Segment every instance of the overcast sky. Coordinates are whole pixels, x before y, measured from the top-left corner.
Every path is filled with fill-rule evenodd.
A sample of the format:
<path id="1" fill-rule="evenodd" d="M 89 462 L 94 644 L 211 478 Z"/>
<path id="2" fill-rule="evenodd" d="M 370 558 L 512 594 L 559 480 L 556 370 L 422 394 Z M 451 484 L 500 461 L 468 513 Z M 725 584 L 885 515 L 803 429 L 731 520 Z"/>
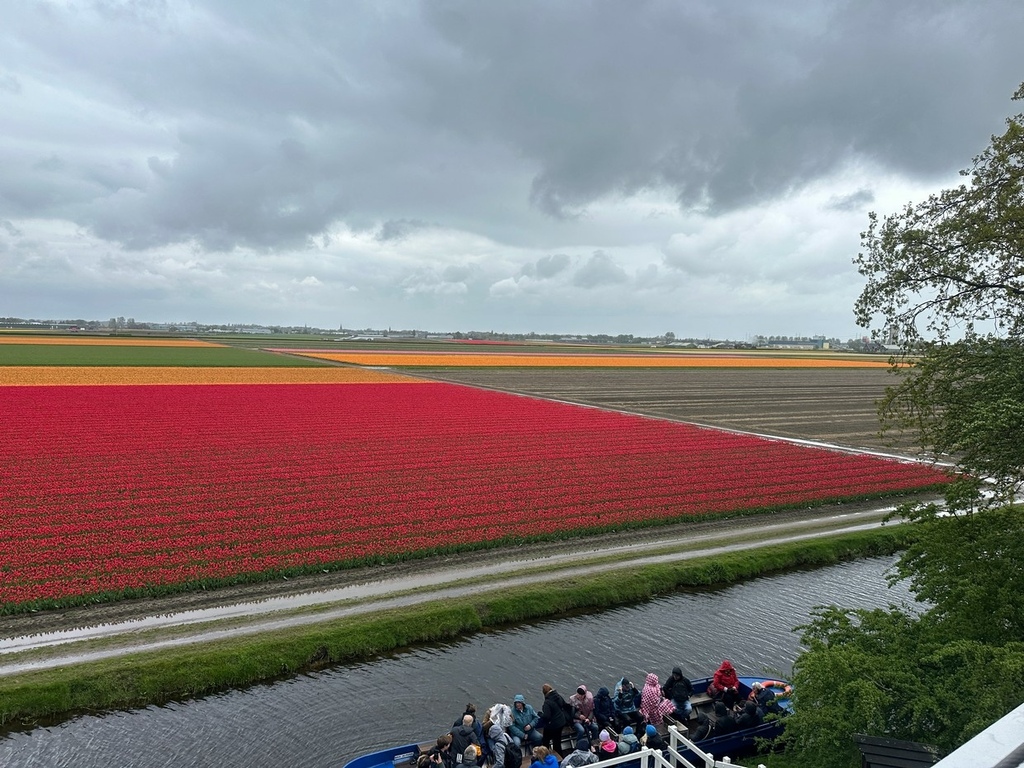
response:
<path id="1" fill-rule="evenodd" d="M 757 334 L 860 336 L 851 308 L 863 282 L 852 264 L 870 209 L 884 215 L 951 183 L 1021 106 L 1009 98 L 1024 78 L 1024 1 L 867 0 L 461 1 L 102 0 L 94 2 L 18 0 L 0 3 L 0 315 L 40 318 L 87 318 L 421 329 L 653 334 L 742 339 Z"/>

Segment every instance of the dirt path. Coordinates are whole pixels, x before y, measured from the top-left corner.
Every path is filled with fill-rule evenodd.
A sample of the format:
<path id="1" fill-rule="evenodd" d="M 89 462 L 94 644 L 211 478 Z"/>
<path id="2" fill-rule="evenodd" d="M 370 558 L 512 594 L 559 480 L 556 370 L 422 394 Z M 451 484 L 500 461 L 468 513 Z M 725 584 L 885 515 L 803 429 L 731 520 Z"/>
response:
<path id="1" fill-rule="evenodd" d="M 892 505 L 866 502 L 769 515 L 672 526 L 517 548 L 511 566 L 505 550 L 499 563 L 492 552 L 480 552 L 378 568 L 357 570 L 145 601 L 132 601 L 35 615 L 6 617 L 0 624 L 0 676 L 149 651 L 308 625 L 363 613 L 557 578 L 569 567 L 576 576 L 632 566 L 686 559 L 879 526 Z"/>

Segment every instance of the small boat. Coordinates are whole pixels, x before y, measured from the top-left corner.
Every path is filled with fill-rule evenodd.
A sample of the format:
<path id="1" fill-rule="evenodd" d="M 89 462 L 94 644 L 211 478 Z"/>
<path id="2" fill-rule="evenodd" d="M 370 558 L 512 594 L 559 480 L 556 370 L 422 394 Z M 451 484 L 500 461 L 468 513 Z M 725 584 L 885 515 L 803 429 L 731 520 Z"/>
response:
<path id="1" fill-rule="evenodd" d="M 711 736 L 694 742 L 700 750 L 720 758 L 727 755 L 733 758 L 757 751 L 757 739 L 772 740 L 780 736 L 784 728 L 784 716 L 767 719 L 760 725 L 716 736 L 713 730 Z M 768 680 L 758 677 L 740 676 L 740 696 L 745 700 L 756 681 L 773 690 L 776 696 L 775 701 L 786 714 L 792 713 L 791 685 L 785 680 Z M 712 678 L 692 680 L 694 692 L 690 699 L 693 711 L 690 719 L 684 723 L 678 720 L 680 731 L 685 724 L 692 734 L 700 712 L 714 722 L 713 702 L 706 692 Z M 690 760 L 695 760 L 697 756 L 691 752 L 681 752 L 682 756 Z"/>
<path id="2" fill-rule="evenodd" d="M 761 725 L 716 736 L 713 731 L 710 737 L 693 742 L 701 751 L 712 754 L 717 758 L 727 756 L 731 758 L 752 753 L 756 748 L 758 739 L 772 740 L 782 733 L 784 726 L 784 717 L 769 718 Z M 420 754 L 430 749 L 436 742 L 432 741 L 391 747 L 354 758 L 345 764 L 343 768 L 407 768 L 415 764 Z M 692 707 L 691 717 L 686 721 L 669 718 L 682 734 L 693 733 L 701 713 L 714 722 L 713 703 L 705 691 L 713 678 L 692 679 L 694 692 L 690 699 Z M 750 693 L 755 682 L 764 684 L 776 693 L 776 701 L 786 713 L 792 713 L 791 687 L 786 680 L 766 680 L 760 677 L 740 676 L 740 695 L 745 699 Z M 680 751 L 681 756 L 691 761 L 697 761 L 698 757 L 694 752 Z M 524 766 L 529 766 L 529 755 L 524 758 Z M 566 737 L 571 732 L 567 728 Z"/>

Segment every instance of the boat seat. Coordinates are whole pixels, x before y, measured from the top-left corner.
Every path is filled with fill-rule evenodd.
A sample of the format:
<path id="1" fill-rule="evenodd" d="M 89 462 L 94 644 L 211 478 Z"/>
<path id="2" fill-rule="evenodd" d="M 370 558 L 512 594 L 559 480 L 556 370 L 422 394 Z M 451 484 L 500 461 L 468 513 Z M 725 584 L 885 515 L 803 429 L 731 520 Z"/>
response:
<path id="1" fill-rule="evenodd" d="M 691 695 L 690 700 L 692 708 L 690 716 L 690 720 L 697 718 L 698 708 L 704 705 L 709 705 L 712 700 L 708 694 L 704 693 Z"/>

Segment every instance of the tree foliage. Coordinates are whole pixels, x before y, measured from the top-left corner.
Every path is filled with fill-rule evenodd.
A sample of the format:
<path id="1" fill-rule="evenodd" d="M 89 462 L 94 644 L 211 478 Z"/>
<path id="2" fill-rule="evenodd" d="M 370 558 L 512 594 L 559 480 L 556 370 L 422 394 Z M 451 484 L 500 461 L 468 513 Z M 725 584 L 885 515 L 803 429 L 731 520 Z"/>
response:
<path id="1" fill-rule="evenodd" d="M 1024 663 L 1024 507 L 1014 506 L 1024 485 L 1024 114 L 1017 114 L 964 174 L 971 181 L 881 220 L 872 212 L 856 264 L 868 281 L 855 306 L 858 322 L 867 327 L 879 316 L 884 324 L 876 333 L 895 333 L 903 346 L 903 356 L 892 361 L 900 382 L 888 390 L 879 408 L 885 429 L 911 432 L 921 448 L 956 467 L 956 479 L 945 490 L 945 505 L 929 504 L 902 508 L 918 535 L 891 572 L 890 580 L 906 579 L 920 606 L 875 611 L 822 607 L 803 630 L 804 651 L 794 665 L 796 711 L 785 735 L 793 763 L 851 768 L 861 763 L 851 735 L 858 732 L 955 748 L 1021 703 Z M 1024 99 L 1024 84 L 1013 97 Z"/>
<path id="2" fill-rule="evenodd" d="M 875 213 L 870 213 L 868 230 L 861 235 L 863 250 L 854 261 L 868 282 L 854 306 L 859 324 L 869 328 L 877 315 L 904 343 L 912 344 L 926 335 L 945 342 L 953 335 L 975 336 L 981 323 L 1001 334 L 1020 337 L 1024 331 L 1024 126 L 1024 113 L 1008 118 L 1006 132 L 992 138 L 991 144 L 962 175 L 970 177 L 970 183 L 946 190 L 880 221 Z M 1024 99 L 1024 83 L 1012 98 Z"/>
<path id="3" fill-rule="evenodd" d="M 901 382 L 888 390 L 879 407 L 884 429 L 890 433 L 909 431 L 925 451 L 956 464 L 963 473 L 946 492 L 947 509 L 955 512 L 1002 505 L 1015 498 L 1024 483 L 1024 413 L 1024 113 L 1007 118 L 1007 127 L 962 175 L 970 177 L 970 183 L 946 190 L 881 220 L 873 212 L 855 264 L 868 280 L 855 306 L 858 322 L 868 328 L 880 316 L 884 326 L 874 333 L 895 333 L 906 353 L 894 366 Z M 1024 83 L 1013 98 L 1024 99 Z"/>
<path id="4" fill-rule="evenodd" d="M 886 610 L 854 610 L 831 606 L 818 608 L 801 636 L 805 648 L 794 665 L 796 711 L 787 727 L 786 738 L 792 764 L 813 764 L 831 768 L 853 768 L 861 763 L 852 736 L 857 733 L 923 742 L 951 751 L 1020 704 L 1024 667 L 1024 543 L 1019 534 L 1024 525 L 1024 507 L 1008 507 L 979 514 L 949 517 L 925 516 L 918 521 L 918 540 L 903 553 L 890 579 L 908 578 L 910 589 L 925 607 L 918 612 L 907 606 L 891 606 Z"/>
<path id="5" fill-rule="evenodd" d="M 1024 485 L 1024 371 L 1024 339 L 976 337 L 951 343 L 928 345 L 910 364 L 894 369 L 902 379 L 897 386 L 888 388 L 879 406 L 884 431 L 910 432 L 918 443 L 938 459 L 954 463 L 961 472 L 945 491 L 947 510 L 953 513 L 1000 506 L 1014 501 Z"/>

